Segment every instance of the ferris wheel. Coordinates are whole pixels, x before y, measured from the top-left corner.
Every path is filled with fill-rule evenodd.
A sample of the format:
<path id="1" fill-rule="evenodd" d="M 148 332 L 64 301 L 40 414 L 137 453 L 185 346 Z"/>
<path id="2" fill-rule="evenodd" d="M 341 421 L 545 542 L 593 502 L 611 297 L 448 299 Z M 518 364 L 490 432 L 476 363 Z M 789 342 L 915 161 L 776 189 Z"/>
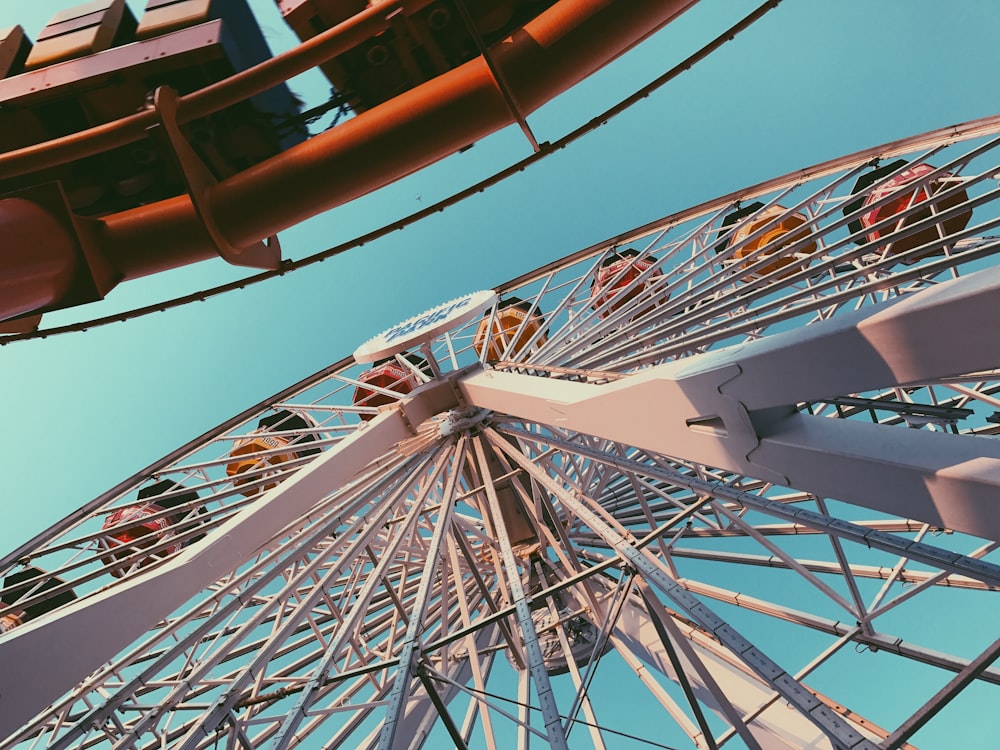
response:
<path id="1" fill-rule="evenodd" d="M 996 308 L 1000 118 L 991 118 L 847 156 L 680 212 L 488 290 L 470 293 L 401 322 L 339 361 L 183 446 L 2 558 L 0 716 L 5 747 L 268 748 L 593 747 L 906 748 L 928 722 L 949 720 L 944 708 L 980 688 L 996 698 L 1000 641 L 994 642 L 1000 570 L 995 490 L 1000 476 L 1000 378 L 996 327 L 982 324 Z M 895 667 L 925 690 L 918 704 L 896 701 Z"/>

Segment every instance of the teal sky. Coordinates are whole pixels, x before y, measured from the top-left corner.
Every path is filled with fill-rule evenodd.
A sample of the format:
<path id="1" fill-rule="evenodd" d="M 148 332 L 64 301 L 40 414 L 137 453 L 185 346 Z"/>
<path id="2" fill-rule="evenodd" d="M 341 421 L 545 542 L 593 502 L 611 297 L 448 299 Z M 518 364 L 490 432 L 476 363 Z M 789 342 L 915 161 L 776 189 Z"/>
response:
<path id="1" fill-rule="evenodd" d="M 871 145 L 995 113 L 1000 99 L 1000 4 L 994 0 L 786 0 L 749 31 L 606 126 L 488 191 L 406 230 L 299 272 L 201 303 L 112 326 L 0 347 L 0 394 L 6 426 L 0 432 L 0 460 L 5 513 L 0 546 L 10 549 L 81 504 L 227 417 L 354 350 L 359 343 L 404 318 L 467 291 L 494 286 L 538 265 L 680 209 L 755 182 Z M 280 236 L 286 257 L 301 258 L 402 217 L 529 154 L 530 146 L 515 126 L 395 185 L 291 229 Z M 671 67 L 759 4 L 742 0 L 704 0 L 690 13 L 601 72 L 528 118 L 539 142 L 555 140 Z M 46 317 L 49 326 L 129 309 L 239 278 L 245 272 L 218 259 L 119 287 L 103 302 Z M 20 23 L 34 39 L 50 16 L 72 0 L 0 1 L 0 27 Z M 985 737 L 984 726 L 1000 727 L 995 716 L 970 719 L 966 738 L 927 735 L 921 748 L 994 748 L 996 733 Z M 295 43 L 271 0 L 249 0 L 274 51 Z M 292 87 L 312 105 L 324 97 L 327 86 L 320 77 L 302 77 Z M 129 0 L 137 16 L 145 3 Z"/>

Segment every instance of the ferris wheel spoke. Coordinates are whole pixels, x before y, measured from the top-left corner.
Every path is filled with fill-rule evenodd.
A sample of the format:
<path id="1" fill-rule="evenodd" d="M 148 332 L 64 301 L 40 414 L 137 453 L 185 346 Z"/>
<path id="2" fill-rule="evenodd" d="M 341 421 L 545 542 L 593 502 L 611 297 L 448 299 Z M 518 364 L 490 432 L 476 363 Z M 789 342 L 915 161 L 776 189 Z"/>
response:
<path id="1" fill-rule="evenodd" d="M 219 726 L 237 703 L 248 695 L 252 695 L 260 689 L 259 678 L 267 673 L 268 663 L 275 658 L 276 652 L 299 627 L 303 616 L 299 612 L 307 613 L 312 610 L 330 587 L 331 582 L 341 575 L 349 561 L 357 560 L 362 550 L 371 543 L 372 539 L 395 506 L 389 504 L 373 515 L 366 531 L 362 533 L 343 551 L 340 565 L 329 566 L 325 559 L 319 558 L 311 563 L 309 568 L 296 572 L 296 577 L 287 584 L 283 593 L 276 595 L 279 601 L 294 602 L 294 608 L 287 612 L 281 612 L 282 622 L 275 621 L 269 636 L 270 645 L 257 649 L 255 656 L 242 669 L 239 674 L 230 676 L 227 682 L 228 688 L 201 717 L 198 725 L 188 731 L 185 747 L 197 738 L 196 731 L 200 729 L 202 734 L 209 735 Z M 321 567 L 328 568 L 305 595 L 296 593 L 301 579 L 314 576 Z M 256 623 L 252 618 L 242 626 L 244 630 L 251 630 L 270 615 L 266 612 L 258 612 Z"/>
<path id="2" fill-rule="evenodd" d="M 369 615 L 370 602 L 381 586 L 386 586 L 386 591 L 395 596 L 388 584 L 388 568 L 395 563 L 401 546 L 415 532 L 419 514 L 411 511 L 405 523 L 397 534 L 394 542 L 386 545 L 380 550 L 381 558 L 376 560 L 366 539 L 362 540 L 374 566 L 367 574 L 365 584 L 357 591 L 351 610 L 339 623 L 321 658 L 313 668 L 313 674 L 272 740 L 274 749 L 284 748 L 293 740 L 293 734 L 311 706 L 321 697 L 322 688 L 347 642 L 357 631 L 363 618 Z M 351 550 L 345 552 L 345 559 L 352 559 Z M 380 519 L 373 519 L 373 527 L 378 527 Z M 399 610 L 402 605 L 396 597 L 396 606 Z"/>
<path id="3" fill-rule="evenodd" d="M 898 256 L 867 261 L 851 272 L 844 269 L 843 263 L 862 250 L 811 264 L 808 278 L 803 270 L 779 282 L 771 278 L 776 272 L 753 278 L 744 278 L 741 285 L 730 289 L 723 296 L 721 286 L 702 296 L 687 294 L 677 300 L 660 301 L 661 312 L 652 313 L 655 308 L 633 318 L 631 326 L 603 334 L 589 334 L 595 344 L 600 339 L 601 349 L 590 349 L 591 359 L 579 360 L 578 366 L 595 366 L 598 350 L 606 366 L 612 356 L 624 365 L 638 351 L 643 351 L 643 361 L 649 362 L 651 355 L 669 356 L 704 347 L 712 342 L 801 315 L 806 312 L 861 298 L 870 290 L 891 288 L 895 283 L 931 276 L 937 270 L 953 273 L 956 262 L 970 261 L 995 249 L 995 243 L 975 239 L 998 224 L 994 219 L 937 240 L 938 244 L 946 241 L 945 258 L 939 261 L 926 261 L 908 270 L 889 270 L 900 262 Z M 935 215 L 907 223 L 901 234 L 908 236 L 940 226 Z M 940 215 L 946 217 L 960 210 L 967 212 L 996 198 L 995 190 Z M 693 334 L 684 332 L 688 324 L 713 319 L 711 328 L 699 324 Z M 836 243 L 825 247 L 825 253 L 846 245 L 847 239 L 838 239 Z M 935 247 L 906 251 L 927 256 Z M 951 247 L 968 242 L 976 243 L 958 252 Z M 831 274 L 825 281 L 815 274 L 827 268 Z M 641 330 L 653 322 L 657 321 L 651 331 Z M 782 294 L 775 296 L 776 286 L 783 286 Z M 988 172 L 971 181 L 987 179 Z M 836 229 L 836 223 L 823 230 Z"/>
<path id="4" fill-rule="evenodd" d="M 893 575 L 887 578 L 886 588 L 890 581 L 895 581 L 908 579 L 913 585 L 905 591 L 897 593 L 890 598 L 877 600 L 869 605 L 869 617 L 873 619 L 899 606 L 928 588 L 939 585 L 943 585 L 969 588 L 976 587 L 977 582 L 952 576 L 943 571 L 931 575 L 925 572 L 906 571 L 904 576 L 901 565 L 898 570 L 894 567 Z M 997 543 L 990 543 L 976 550 L 968 556 L 972 559 L 976 559 L 998 548 Z M 885 597 L 888 592 L 879 591 L 879 597 Z M 900 564 L 904 563 L 906 559 L 902 558 Z"/>
<path id="5" fill-rule="evenodd" d="M 847 577 L 851 579 L 867 579 L 906 584 L 911 587 L 892 602 L 900 603 L 911 595 L 915 595 L 925 588 L 937 585 L 978 590 L 989 590 L 994 587 L 971 578 L 942 571 L 934 573 L 918 570 L 906 570 L 904 575 L 892 577 L 892 570 L 883 566 L 875 566 L 810 559 L 801 560 L 797 562 L 810 572 L 832 576 Z M 701 560 L 732 566 L 746 566 L 791 569 L 789 565 L 771 555 L 700 549 L 675 545 L 669 547 L 669 555 L 675 558 Z M 858 609 L 870 609 L 868 617 L 875 617 L 885 611 L 872 605 Z M 988 552 L 996 548 L 991 545 L 987 545 Z M 970 558 L 978 558 L 980 554 L 972 554 Z"/>
<path id="6" fill-rule="evenodd" d="M 418 669 L 417 660 L 418 637 L 424 625 L 423 621 L 440 560 L 442 546 L 450 531 L 454 492 L 461 470 L 463 457 L 464 439 L 460 439 L 456 452 L 457 462 L 449 473 L 441 507 L 427 551 L 426 558 L 414 604 L 409 614 L 407 630 L 401 645 L 399 663 L 382 728 L 379 746 L 380 750 L 388 750 L 392 747 L 402 712 L 404 695 L 409 691 L 409 682 L 414 670 Z"/>
<path id="7" fill-rule="evenodd" d="M 960 317 L 971 331 L 996 292 L 991 274 L 981 272 L 840 323 L 819 324 L 794 333 L 658 367 L 609 385 L 599 386 L 501 372 L 471 373 L 458 381 L 469 403 L 542 423 L 570 426 L 581 432 L 726 469 L 948 527 L 1000 536 L 1000 531 L 989 521 L 992 489 L 990 469 L 983 456 L 1000 457 L 989 445 L 937 433 L 909 432 L 893 439 L 908 447 L 888 460 L 880 455 L 881 434 L 860 423 L 789 415 L 756 429 L 745 409 L 765 409 L 806 399 L 818 392 L 852 392 L 894 381 L 906 383 L 949 374 L 945 369 L 977 371 L 990 364 L 998 342 L 980 342 L 978 347 L 957 337 L 939 344 L 932 332 Z M 650 421 L 621 423 L 611 416 L 644 408 Z M 939 511 L 945 493 L 963 502 Z M 878 479 L 891 462 L 895 483 Z M 837 367 L 833 359 L 851 359 L 851 368 Z M 906 340 L 912 348 L 894 348 L 898 339 Z M 784 374 L 801 371 L 802 377 L 788 381 Z"/>
<path id="8" fill-rule="evenodd" d="M 423 678 L 397 670 L 390 683 L 395 687 L 400 679 L 409 681 L 416 676 L 424 691 L 414 690 L 397 720 L 397 736 L 405 737 L 410 746 L 422 746 L 434 721 L 444 713 L 457 695 L 456 686 L 465 684 L 477 674 L 488 674 L 491 668 L 493 656 L 502 636 L 494 624 L 487 627 L 477 627 L 468 637 L 469 651 L 464 654 L 454 654 L 446 647 L 440 652 L 434 647 L 422 647 L 416 669 L 423 672 Z M 426 631 L 426 636 L 440 638 L 447 633 L 447 625 L 444 619 L 436 622 L 433 628 Z M 361 746 L 375 748 L 383 731 L 377 726 Z M 441 683 L 444 689 L 434 686 L 434 696 L 426 689 L 428 680 Z M 444 610 L 435 608 L 427 611 L 435 617 L 446 614 Z M 468 733 L 468 721 L 466 728 L 458 734 L 464 738 Z M 485 655 L 487 664 L 479 663 Z"/>
<path id="9" fill-rule="evenodd" d="M 406 707 L 399 730 L 410 746 L 422 748 L 434 722 L 439 718 L 451 724 L 448 733 L 457 747 L 465 747 L 473 725 L 473 719 L 479 712 L 478 702 L 472 701 L 467 709 L 465 719 L 460 729 L 448 709 L 459 697 L 460 687 L 474 680 L 485 687 L 485 677 L 489 675 L 502 637 L 497 627 L 492 626 L 480 629 L 465 640 L 468 645 L 467 653 L 459 655 L 445 649 L 441 652 L 425 652 L 421 657 L 416 676 L 424 692 L 414 691 Z M 493 733 L 487 711 L 482 711 L 484 736 L 493 742 Z"/>
<path id="10" fill-rule="evenodd" d="M 612 642 L 616 652 L 674 721 L 691 740 L 697 748 L 704 744 L 710 748 L 717 747 L 715 741 L 701 705 L 696 699 L 686 698 L 697 723 L 693 722 L 684 710 L 651 674 L 645 663 L 630 646 L 631 645 L 616 635 L 612 635 Z M 686 697 L 691 691 L 690 684 L 686 689 L 682 687 Z M 686 674 L 682 678 L 679 674 L 678 679 L 686 681 Z"/>
<path id="11" fill-rule="evenodd" d="M 5 711 L 0 722 L 0 728 L 9 733 L 47 705 L 56 694 L 70 687 L 216 578 L 219 571 L 237 568 L 258 547 L 317 502 L 325 493 L 325 487 L 345 485 L 359 469 L 384 452 L 386 446 L 411 435 L 402 417 L 393 411 L 372 422 L 365 431 L 353 435 L 271 492 L 267 502 L 259 503 L 228 521 L 211 535 L 211 543 L 197 545 L 148 573 L 144 572 L 100 594 L 68 605 L 61 617 L 16 630 L 0 642 L 0 655 L 11 668 L 0 677 L 0 691 L 5 697 Z M 38 669 L 40 664 L 50 671 L 51 683 L 33 690 L 11 683 L 21 671 Z M 117 614 L 125 610 L 142 616 L 124 619 Z"/>
<path id="12" fill-rule="evenodd" d="M 697 623 L 719 638 L 746 666 L 772 685 L 791 704 L 834 741 L 850 747 L 874 747 L 852 728 L 843 726 L 839 719 L 812 698 L 805 689 L 722 619 L 684 591 L 680 585 L 665 574 L 659 561 L 631 543 L 626 532 L 596 508 L 592 508 L 584 495 L 574 497 L 522 455 L 500 445 L 502 439 L 487 427 L 486 433 L 494 444 L 502 449 L 542 486 L 555 495 L 566 508 L 600 535 L 622 560 L 635 567 L 641 575 Z"/>
<path id="13" fill-rule="evenodd" d="M 991 588 L 1000 585 L 1000 566 L 978 559 L 978 555 L 964 555 L 921 542 L 901 538 L 877 527 L 872 528 L 778 501 L 747 491 L 710 483 L 672 471 L 633 463 L 626 459 L 613 459 L 616 464 L 625 468 L 631 466 L 652 476 L 659 476 L 665 480 L 740 506 L 751 508 L 769 515 L 802 524 L 826 534 L 882 550 L 890 554 L 911 559 L 958 576 L 958 580 L 969 578 L 979 581 Z M 901 530 L 910 531 L 910 524 L 905 524 Z"/>
<path id="14" fill-rule="evenodd" d="M 312 540 L 299 540 L 288 547 L 291 554 L 284 565 L 274 565 L 273 559 L 266 575 L 251 577 L 251 586 L 233 595 L 227 609 L 220 609 L 207 618 L 199 631 L 192 632 L 173 649 L 173 654 L 168 652 L 159 656 L 159 664 L 170 663 L 178 651 L 202 645 L 202 653 L 197 660 L 203 669 L 223 666 L 227 661 L 240 657 L 240 648 L 236 646 L 255 621 L 277 623 L 286 610 L 285 598 L 273 594 L 257 601 L 256 613 L 249 622 L 233 627 L 227 625 L 207 638 L 200 634 L 232 621 L 242 606 L 254 601 L 254 591 L 283 576 L 285 571 L 300 568 L 299 558 L 313 566 L 325 559 L 334 559 L 339 553 L 338 549 L 324 543 L 330 533 L 326 524 L 319 524 L 318 531 L 312 530 Z M 198 689 L 187 692 L 192 683 L 193 663 L 189 655 L 187 662 L 192 668 L 161 682 L 175 690 L 175 703 L 197 697 Z M 149 686 L 155 684 L 154 676 L 159 665 L 154 663 L 143 676 L 137 677 L 131 683 L 138 697 Z M 111 716 L 107 712 L 118 707 L 109 702 L 93 720 L 99 725 L 98 715 Z M 243 648 L 248 653 L 257 653 L 265 643 L 251 643 Z M 285 647 L 284 653 L 290 653 L 310 641 L 301 641 Z M 216 687 L 229 685 L 231 681 L 228 677 L 216 683 Z M 119 691 L 119 703 L 130 691 Z M 212 680 L 203 681 L 202 685 L 212 685 Z"/>
<path id="15" fill-rule="evenodd" d="M 816 728 L 802 716 L 792 722 L 782 709 L 766 716 L 765 711 L 778 694 L 774 686 L 738 664 L 712 636 L 700 630 L 692 630 L 691 622 L 678 620 L 656 600 L 647 584 L 639 582 L 644 594 L 642 600 L 631 603 L 626 610 L 616 644 L 620 652 L 641 654 L 642 662 L 651 665 L 672 680 L 688 687 L 685 691 L 692 711 L 696 717 L 701 715 L 700 703 L 728 720 L 733 728 L 729 733 L 739 732 L 749 746 L 757 746 L 760 741 L 771 747 L 797 748 L 815 741 Z M 699 720 L 705 744 L 716 746 L 704 720 Z M 794 677 L 799 681 L 825 657 L 821 656 Z M 824 697 L 811 691 L 821 702 Z M 685 635 L 681 634 L 677 627 L 683 627 Z"/>
<path id="16" fill-rule="evenodd" d="M 745 593 L 690 579 L 684 579 L 682 585 L 693 593 L 725 603 L 733 604 L 771 619 L 797 623 L 809 629 L 839 637 L 849 635 L 851 640 L 876 650 L 957 673 L 969 663 L 967 659 L 947 654 L 907 641 L 897 635 L 876 630 L 867 635 L 857 626 L 785 605 L 773 602 Z M 992 669 L 983 673 L 982 679 L 1000 685 L 1000 670 Z"/>
<path id="17" fill-rule="evenodd" d="M 1000 638 L 994 642 L 965 668 L 906 721 L 886 740 L 883 746 L 886 750 L 898 750 L 918 729 L 924 725 L 967 685 L 979 675 L 1000 656 Z"/>
<path id="18" fill-rule="evenodd" d="M 505 574 L 508 589 L 514 605 L 517 619 L 524 645 L 527 667 L 535 684 L 535 689 L 540 705 L 546 736 L 550 745 L 555 748 L 567 748 L 566 737 L 554 698 L 551 684 L 538 641 L 538 636 L 531 616 L 504 518 L 505 514 L 496 490 L 491 480 L 491 470 L 481 441 L 475 441 L 474 446 L 478 468 L 482 479 Z"/>
<path id="19" fill-rule="evenodd" d="M 86 731 L 87 727 L 100 727 L 107 722 L 118 722 L 115 712 L 139 712 L 140 717 L 148 712 L 131 705 L 144 702 L 146 694 L 159 689 L 173 689 L 179 684 L 190 685 L 188 678 L 196 661 L 218 665 L 240 656 L 239 649 L 227 649 L 227 640 L 240 633 L 240 628 L 231 625 L 240 608 L 249 605 L 257 609 L 284 605 L 273 597 L 260 597 L 260 591 L 303 555 L 310 557 L 315 546 L 327 535 L 323 527 L 318 532 L 314 527 L 299 533 L 300 538 L 291 540 L 285 555 L 285 565 L 274 566 L 274 559 L 258 562 L 239 576 L 235 576 L 227 587 L 230 596 L 223 601 L 213 592 L 206 606 L 199 602 L 188 615 L 177 618 L 173 627 L 168 623 L 159 634 L 153 636 L 152 642 L 165 640 L 169 646 L 160 653 L 149 652 L 149 644 L 140 645 L 138 652 L 147 658 L 138 660 L 135 654 L 128 655 L 118 663 L 124 665 L 153 661 L 144 671 L 130 679 L 118 678 L 119 665 L 109 667 L 112 679 L 98 671 L 90 685 L 101 698 L 100 705 L 90 712 L 89 720 L 75 724 L 75 732 Z M 178 658 L 183 659 L 183 667 L 177 672 L 160 673 L 166 665 L 175 664 Z M 55 747 L 65 747 L 74 739 L 74 732 L 69 732 Z M 188 697 L 204 692 L 207 687 L 195 687 Z M 185 693 L 176 693 L 175 704 L 185 699 Z M 105 684 L 111 691 L 113 698 L 106 698 Z"/>
<path id="20" fill-rule="evenodd" d="M 495 649 L 503 643 L 513 652 L 512 644 L 513 640 L 508 630 L 498 625 L 492 628 L 480 629 L 480 633 L 491 632 L 486 649 L 482 648 L 475 638 L 480 637 L 470 632 L 463 641 L 468 657 L 474 689 L 480 693 L 485 693 L 487 679 L 492 670 L 495 656 Z M 473 613 L 469 595 L 474 592 L 480 593 L 480 598 L 492 611 L 496 611 L 496 604 L 492 602 L 474 568 L 470 564 L 466 569 L 470 572 L 471 587 L 459 586 L 456 591 L 461 627 L 469 629 L 472 624 Z M 481 717 L 483 737 L 491 749 L 496 747 L 492 718 L 489 711 L 480 710 L 479 701 L 470 701 L 463 724 L 461 734 L 464 739 L 469 737 L 476 719 Z M 468 564 L 468 556 L 460 558 L 459 535 L 457 529 L 453 529 L 453 537 L 447 547 L 448 559 L 452 571 L 463 571 L 463 560 Z M 480 655 L 484 650 L 488 652 L 483 660 Z"/>
<path id="21" fill-rule="evenodd" d="M 455 551 L 461 554 L 462 563 L 468 571 L 473 591 L 477 592 L 486 610 L 481 614 L 496 621 L 499 630 L 503 637 L 511 661 L 521 670 L 526 669 L 526 660 L 521 645 L 516 638 L 514 629 L 509 626 L 505 618 L 499 618 L 503 606 L 498 598 L 499 592 L 489 586 L 488 582 L 480 571 L 477 557 L 470 548 L 468 540 L 462 535 L 456 532 L 453 539 Z M 470 623 L 463 628 L 470 634 L 482 626 Z M 499 574 L 495 571 L 491 577 L 496 582 L 499 578 Z"/>
<path id="22" fill-rule="evenodd" d="M 605 744 L 595 707 L 590 697 L 589 690 L 603 656 L 609 646 L 610 638 L 632 586 L 631 576 L 626 575 L 620 578 L 614 590 L 608 596 L 604 606 L 594 608 L 596 632 L 593 637 L 593 645 L 586 656 L 586 669 L 583 673 L 575 659 L 566 660 L 575 690 L 575 694 L 564 724 L 568 738 L 578 723 L 578 713 L 583 711 L 595 750 L 604 750 Z M 556 631 L 563 653 L 574 654 L 574 645 L 565 629 L 556 627 Z M 554 598 L 549 598 L 547 604 L 550 621 L 557 624 L 562 615 Z M 592 601 L 599 601 L 599 597 L 591 585 L 582 584 L 578 588 L 591 595 L 586 598 Z M 536 574 L 547 583 L 542 567 L 536 563 Z M 605 613 L 600 616 L 601 608 Z"/>
<path id="23" fill-rule="evenodd" d="M 887 269 L 899 262 L 894 258 L 877 262 L 858 273 L 852 283 L 845 285 L 845 279 L 839 276 L 828 281 L 804 287 L 795 294 L 787 294 L 777 299 L 769 296 L 757 307 L 747 307 L 740 296 L 720 308 L 707 308 L 698 312 L 710 325 L 699 326 L 689 333 L 664 340 L 665 331 L 658 330 L 652 340 L 633 339 L 603 353 L 600 366 L 628 367 L 638 364 L 661 361 L 728 342 L 737 343 L 740 336 L 754 336 L 770 328 L 819 312 L 828 317 L 842 307 L 853 304 L 859 307 L 873 301 L 866 298 L 876 293 L 889 298 L 905 290 L 901 286 L 913 282 L 920 283 L 938 273 L 949 273 L 958 262 L 970 263 L 978 258 L 994 254 L 1000 245 L 995 239 L 974 240 L 978 235 L 995 228 L 1000 222 L 995 221 L 965 231 L 955 242 L 967 239 L 974 241 L 961 252 L 935 261 L 927 261 L 908 270 L 892 270 L 891 275 L 873 274 L 883 264 Z"/>
<path id="24" fill-rule="evenodd" d="M 647 618 L 653 625 L 662 650 L 668 657 L 673 674 L 683 688 L 689 703 L 694 711 L 698 702 L 691 684 L 689 671 L 694 673 L 698 686 L 708 690 L 714 700 L 714 705 L 749 747 L 760 750 L 760 745 L 747 723 L 742 720 L 741 714 L 714 677 L 705 662 L 686 638 L 682 636 L 670 615 L 651 592 L 648 584 L 641 582 L 639 588 Z M 707 726 L 702 726 L 703 736 L 712 745 L 716 745 Z M 704 723 L 704 717 L 699 711 L 698 715 Z"/>
<path id="25" fill-rule="evenodd" d="M 717 512 L 729 519 L 734 526 L 742 526 L 746 531 L 749 537 L 755 540 L 776 558 L 809 582 L 823 594 L 849 614 L 853 616 L 860 621 L 864 621 L 866 617 L 863 604 L 859 601 L 852 603 L 848 601 L 802 564 L 793 556 L 787 553 L 778 546 L 756 532 L 752 524 L 746 522 L 740 515 L 729 510 L 724 505 L 716 503 Z"/>

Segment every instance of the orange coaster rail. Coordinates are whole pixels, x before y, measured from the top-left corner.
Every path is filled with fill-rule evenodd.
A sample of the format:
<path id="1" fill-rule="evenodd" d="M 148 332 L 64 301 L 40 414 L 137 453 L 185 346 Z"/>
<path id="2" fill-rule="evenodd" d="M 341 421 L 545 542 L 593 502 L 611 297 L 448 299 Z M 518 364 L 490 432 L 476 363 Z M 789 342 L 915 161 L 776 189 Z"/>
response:
<path id="1" fill-rule="evenodd" d="M 8 242 L 0 274 L 0 321 L 102 298 L 116 283 L 218 256 L 242 265 L 273 268 L 280 261 L 276 247 L 259 244 L 264 238 L 410 174 L 516 121 L 605 65 L 693 5 L 698 0 L 561 0 L 487 50 L 490 61 L 481 56 L 431 79 L 330 129 L 223 180 L 215 181 L 179 132 L 177 125 L 205 111 L 243 98 L 293 70 L 330 58 L 385 22 L 385 10 L 426 6 L 425 0 L 376 5 L 285 54 L 215 85 L 175 100 L 165 91 L 152 111 L 0 157 L 0 177 L 41 168 L 144 136 L 146 128 L 158 123 L 184 174 L 188 193 L 96 218 L 77 215 L 53 193 L 40 206 L 50 217 L 43 232 L 57 250 L 40 265 L 35 257 L 38 231 L 26 227 L 38 219 L 15 198 L 0 198 L 0 226 Z M 8 321 L 6 331 L 18 330 L 20 321 Z M 19 330 L 38 325 L 36 319 L 27 319 Z"/>

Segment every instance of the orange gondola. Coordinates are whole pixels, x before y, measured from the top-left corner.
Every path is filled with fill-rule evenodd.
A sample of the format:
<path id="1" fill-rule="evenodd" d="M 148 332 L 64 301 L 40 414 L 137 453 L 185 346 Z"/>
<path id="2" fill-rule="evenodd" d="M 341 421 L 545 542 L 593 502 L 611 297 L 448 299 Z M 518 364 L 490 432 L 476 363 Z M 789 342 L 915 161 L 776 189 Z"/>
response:
<path id="1" fill-rule="evenodd" d="M 906 160 L 899 160 L 862 175 L 856 182 L 851 194 L 861 193 L 882 180 L 863 198 L 859 198 L 847 204 L 843 210 L 846 216 L 896 193 L 896 198 L 881 206 L 866 211 L 848 224 L 851 233 L 858 233 L 919 204 L 925 205 L 886 227 L 868 232 L 863 239 L 856 240 L 857 244 L 877 243 L 893 233 L 966 202 L 969 198 L 964 188 L 943 199 L 932 199 L 934 195 L 946 189 L 950 173 L 944 173 L 925 183 L 909 187 L 936 170 L 926 162 L 908 166 Z M 892 240 L 877 251 L 888 250 L 890 255 L 898 255 L 927 244 L 932 244 L 930 248 L 908 259 L 914 261 L 940 252 L 940 246 L 934 244 L 936 240 L 964 229 L 971 219 L 972 210 L 968 209 L 929 227 L 904 237 Z"/>
<path id="2" fill-rule="evenodd" d="M 300 458 L 318 453 L 319 448 L 309 448 L 302 445 L 315 441 L 316 437 L 312 430 L 316 428 L 316 424 L 302 415 L 283 409 L 259 420 L 257 428 L 245 437 L 237 440 L 230 454 L 233 461 L 227 465 L 227 475 L 234 478 L 234 485 L 244 487 L 241 491 L 244 496 L 251 497 L 263 491 L 269 490 L 277 485 L 277 481 L 261 485 L 247 486 L 251 483 L 275 473 L 279 465 Z"/>
<path id="3" fill-rule="evenodd" d="M 511 296 L 499 303 L 494 314 L 490 309 L 485 312 L 475 334 L 473 346 L 477 354 L 482 358 L 485 349 L 485 360 L 492 362 L 498 361 L 505 356 L 514 356 L 531 343 L 536 347 L 542 345 L 546 339 L 544 314 L 530 303 L 517 297 Z M 491 314 L 494 319 L 490 329 Z"/>
<path id="4" fill-rule="evenodd" d="M 816 243 L 811 241 L 799 246 L 793 253 L 787 250 L 788 246 L 806 239 L 811 235 L 811 230 L 807 225 L 808 219 L 803 213 L 788 213 L 787 209 L 777 204 L 766 207 L 760 201 L 725 216 L 721 224 L 723 241 L 715 246 L 716 253 L 721 253 L 734 245 L 733 259 L 739 260 L 741 269 L 748 269 L 765 257 L 772 259 L 769 263 L 754 270 L 741 280 L 745 282 L 767 275 L 776 274 L 776 278 L 784 278 L 809 265 L 809 257 L 816 249 Z M 745 241 L 760 230 L 763 230 L 757 238 Z M 758 252 L 763 251 L 748 260 L 742 260 Z"/>

